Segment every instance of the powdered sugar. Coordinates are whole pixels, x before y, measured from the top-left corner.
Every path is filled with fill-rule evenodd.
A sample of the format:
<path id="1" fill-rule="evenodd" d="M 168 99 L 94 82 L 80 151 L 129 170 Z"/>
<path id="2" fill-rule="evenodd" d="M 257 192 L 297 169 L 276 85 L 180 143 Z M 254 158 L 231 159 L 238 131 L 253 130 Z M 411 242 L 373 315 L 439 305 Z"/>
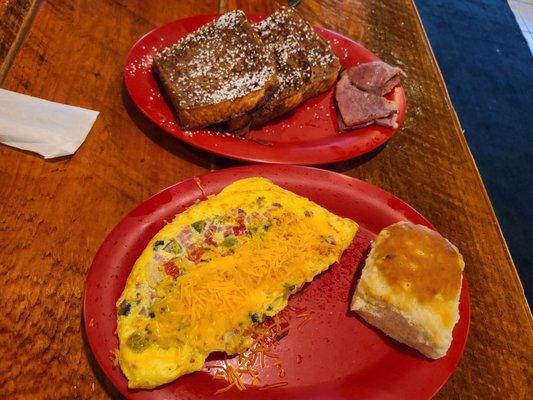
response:
<path id="1" fill-rule="evenodd" d="M 264 88 L 268 81 L 272 80 L 275 73 L 272 61 L 249 25 L 243 12 L 239 10 L 224 14 L 213 22 L 182 38 L 176 43 L 160 52 L 156 57 L 156 63 L 171 85 L 180 107 L 187 108 L 215 104 L 228 100 L 232 101 Z"/>
<path id="2" fill-rule="evenodd" d="M 250 91 L 259 90 L 272 75 L 273 70 L 269 67 L 263 67 L 258 71 L 254 71 L 243 76 L 232 76 L 225 86 L 208 94 L 206 101 L 210 101 L 217 103 L 229 99 L 235 99 L 244 96 Z"/>
<path id="3" fill-rule="evenodd" d="M 136 60 L 135 60 L 129 64 L 125 67 L 125 71 L 130 75 L 134 75 L 138 73 L 139 72 L 147 73 L 151 68 L 153 63 L 153 55 L 146 55 L 141 58 L 142 59 Z"/>
<path id="4" fill-rule="evenodd" d="M 313 68 L 329 66 L 337 60 L 328 44 L 322 40 L 314 30 L 291 7 L 281 7 L 280 9 L 264 20 L 256 24 L 255 28 L 265 45 L 275 56 L 278 72 L 278 78 L 279 86 L 278 91 L 274 94 L 274 98 L 282 96 L 286 89 L 293 88 L 300 88 L 310 82 Z"/>
<path id="5" fill-rule="evenodd" d="M 299 14 L 290 7 L 282 7 L 269 17 L 255 25 L 257 30 L 261 32 L 261 36 L 268 37 L 272 32 L 279 31 L 281 27 L 285 32 L 291 32 L 297 39 L 299 45 L 306 48 L 311 51 L 310 57 L 310 61 L 318 65 L 323 66 L 328 64 L 336 58 L 332 51 L 330 46 L 320 38 L 320 37 L 306 21 L 301 18 Z"/>

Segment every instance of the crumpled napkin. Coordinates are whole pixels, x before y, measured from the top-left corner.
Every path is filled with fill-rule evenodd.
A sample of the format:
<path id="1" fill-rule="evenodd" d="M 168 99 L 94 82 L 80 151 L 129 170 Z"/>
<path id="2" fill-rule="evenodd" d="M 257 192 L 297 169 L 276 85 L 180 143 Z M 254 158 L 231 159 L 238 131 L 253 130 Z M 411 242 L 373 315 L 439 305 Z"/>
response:
<path id="1" fill-rule="evenodd" d="M 0 89 L 0 142 L 10 146 L 38 153 L 47 158 L 53 158 L 73 154 L 82 144 L 100 112 L 49 101 L 3 89 Z"/>

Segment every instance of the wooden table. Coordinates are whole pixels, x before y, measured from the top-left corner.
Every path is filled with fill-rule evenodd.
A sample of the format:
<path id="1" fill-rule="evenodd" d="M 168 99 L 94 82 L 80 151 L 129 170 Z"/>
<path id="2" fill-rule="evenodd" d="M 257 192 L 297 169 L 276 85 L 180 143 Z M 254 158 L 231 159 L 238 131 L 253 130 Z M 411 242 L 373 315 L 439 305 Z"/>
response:
<path id="1" fill-rule="evenodd" d="M 276 8 L 274 1 L 181 1 L 177 2 L 135 1 L 39 1 L 9 0 L 0 5 L 2 19 L 0 57 L 5 58 L 1 71 L 2 87 L 47 99 L 97 110 L 102 112 L 84 144 L 74 156 L 48 161 L 29 153 L 0 145 L 0 309 L 0 399 L 63 398 L 106 398 L 119 396 L 97 366 L 84 338 L 81 315 L 84 281 L 95 252 L 114 225 L 135 205 L 164 187 L 207 170 L 238 164 L 190 148 L 160 131 L 142 117 L 125 94 L 122 79 L 122 66 L 129 47 L 144 33 L 168 21 L 197 14 L 205 14 L 240 7 L 247 11 L 268 12 Z M 405 125 L 386 147 L 368 157 L 327 167 L 367 181 L 404 199 L 432 221 L 439 231 L 459 246 L 464 255 L 472 303 L 471 331 L 465 352 L 458 368 L 436 398 L 525 399 L 532 376 L 532 320 L 530 310 L 486 191 L 469 150 L 412 0 L 367 1 L 305 0 L 297 7 L 308 20 L 352 37 L 389 62 L 401 66 L 408 75 L 405 86 L 410 105 Z"/>

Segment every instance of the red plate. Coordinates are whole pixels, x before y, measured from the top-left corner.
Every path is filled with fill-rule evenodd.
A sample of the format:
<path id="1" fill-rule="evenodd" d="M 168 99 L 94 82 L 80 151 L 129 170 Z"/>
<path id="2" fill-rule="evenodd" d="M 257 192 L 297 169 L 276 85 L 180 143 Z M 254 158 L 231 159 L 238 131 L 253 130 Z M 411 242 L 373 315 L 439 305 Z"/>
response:
<path id="1" fill-rule="evenodd" d="M 393 129 L 375 125 L 342 133 L 338 132 L 336 110 L 333 99 L 333 89 L 302 104 L 291 113 L 259 129 L 250 131 L 246 139 L 207 130 L 199 131 L 185 131 L 180 128 L 172 109 L 162 95 L 161 88 L 151 68 L 153 55 L 214 18 L 218 15 L 205 15 L 192 17 L 171 22 L 150 32 L 144 36 L 133 46 L 128 55 L 124 71 L 125 84 L 134 102 L 149 119 L 173 136 L 201 149 L 230 158 L 256 162 L 291 164 L 323 164 L 349 159 L 366 153 L 385 143 L 394 133 Z M 351 39 L 329 30 L 315 26 L 316 31 L 331 44 L 343 67 L 353 66 L 359 63 L 377 60 L 378 57 Z M 393 99 L 399 104 L 398 124 L 403 123 L 406 107 L 405 93 L 401 87 L 397 87 L 386 98 Z M 251 21 L 259 21 L 263 17 L 251 16 Z"/>
<path id="2" fill-rule="evenodd" d="M 469 328 L 470 306 L 467 284 L 464 278 L 460 302 L 460 319 L 453 332 L 454 339 L 447 355 L 439 360 L 429 360 L 413 350 L 392 340 L 349 311 L 349 300 L 371 241 L 381 229 L 397 221 L 405 220 L 431 227 L 429 222 L 408 205 L 392 195 L 367 183 L 336 173 L 305 167 L 277 166 L 248 166 L 211 172 L 198 178 L 207 195 L 216 193 L 235 180 L 252 176 L 263 176 L 296 193 L 307 197 L 337 214 L 357 221 L 361 225 L 358 234 L 339 262 L 290 299 L 290 307 L 306 309 L 313 316 L 305 325 L 293 316 L 289 333 L 272 350 L 279 356 L 287 374 L 280 379 L 277 368 L 268 361 L 261 371 L 262 385 L 286 382 L 286 386 L 264 390 L 252 389 L 240 392 L 234 388 L 215 397 L 222 399 L 427 399 L 436 393 L 454 370 L 463 352 Z M 130 399 L 210 399 L 215 391 L 225 386 L 225 381 L 215 380 L 205 371 L 181 377 L 172 383 L 153 390 L 128 390 L 126 380 L 119 368 L 113 365 L 111 354 L 117 348 L 115 303 L 122 291 L 133 264 L 152 237 L 171 219 L 203 196 L 195 180 L 189 179 L 164 190 L 144 202 L 125 217 L 108 236 L 96 255 L 87 278 L 84 301 L 84 320 L 88 341 L 100 366 L 120 392 Z"/>

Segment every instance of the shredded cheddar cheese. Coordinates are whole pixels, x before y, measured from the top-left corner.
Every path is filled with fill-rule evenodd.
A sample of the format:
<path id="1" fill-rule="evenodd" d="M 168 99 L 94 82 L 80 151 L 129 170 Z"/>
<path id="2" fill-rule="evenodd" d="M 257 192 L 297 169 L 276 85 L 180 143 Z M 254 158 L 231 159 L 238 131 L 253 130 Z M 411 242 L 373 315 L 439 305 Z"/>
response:
<path id="1" fill-rule="evenodd" d="M 273 226 L 261 240 L 246 240 L 234 255 L 190 269 L 188 273 L 176 281 L 174 290 L 165 297 L 154 302 L 154 310 L 165 310 L 154 324 L 161 328 L 170 330 L 173 326 L 192 326 L 196 335 L 192 338 L 195 346 L 216 347 L 219 338 L 212 334 L 214 326 L 220 335 L 233 330 L 242 333 L 238 323 L 248 319 L 251 311 L 267 309 L 269 305 L 276 301 L 286 303 L 288 295 L 283 287 L 289 283 L 310 281 L 316 272 L 293 266 L 310 264 L 315 254 L 308 252 L 302 252 L 301 247 L 308 248 L 307 242 L 312 242 L 314 233 L 309 231 L 308 226 L 287 214 L 286 219 L 290 224 L 292 233 L 285 236 L 283 227 Z M 190 329 L 185 329 L 172 337 L 180 341 L 190 340 Z M 314 244 L 323 255 L 331 252 L 331 246 L 324 241 L 322 244 Z M 242 313 L 235 313 L 240 309 Z"/>
<path id="2" fill-rule="evenodd" d="M 278 376 L 281 378 L 285 377 L 286 372 L 279 360 L 279 357 L 272 349 L 276 342 L 286 335 L 290 329 L 288 317 L 282 312 L 267 320 L 261 324 L 253 328 L 251 335 L 253 339 L 253 343 L 249 349 L 237 356 L 235 365 L 231 365 L 226 358 L 222 366 L 211 366 L 207 369 L 217 369 L 212 378 L 226 380 L 228 385 L 216 391 L 215 394 L 223 393 L 234 387 L 240 390 L 244 390 L 250 387 L 258 387 L 262 389 L 284 386 L 288 382 L 279 382 L 267 385 L 261 385 L 261 380 L 259 376 L 259 370 L 265 367 L 265 357 L 272 358 L 274 366 L 278 368 L 279 372 Z M 247 385 L 245 381 L 251 382 Z"/>

